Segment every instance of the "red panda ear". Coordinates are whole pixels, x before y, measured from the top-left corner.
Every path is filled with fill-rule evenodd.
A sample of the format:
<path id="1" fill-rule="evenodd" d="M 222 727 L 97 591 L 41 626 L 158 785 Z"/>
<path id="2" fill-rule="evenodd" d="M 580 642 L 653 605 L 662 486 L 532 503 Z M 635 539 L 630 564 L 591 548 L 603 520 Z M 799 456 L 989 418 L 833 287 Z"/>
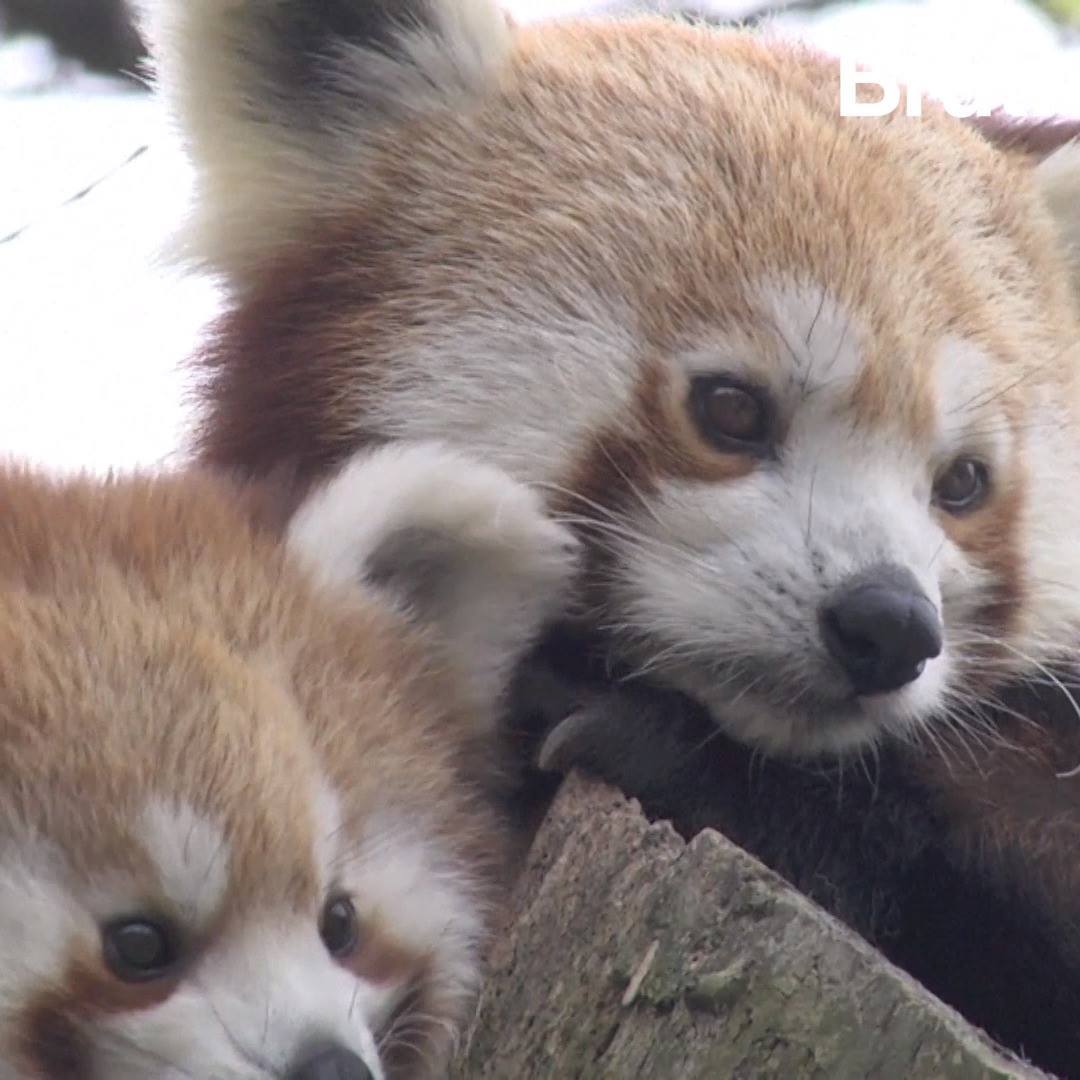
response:
<path id="1" fill-rule="evenodd" d="M 1080 300 L 1080 141 L 1074 141 L 1061 147 L 1040 162 L 1036 170 L 1036 177 L 1042 196 L 1058 228 L 1069 264 L 1074 293 Z"/>
<path id="2" fill-rule="evenodd" d="M 538 494 L 500 470 L 433 443 L 398 443 L 357 454 L 333 477 L 306 497 L 288 528 L 289 549 L 321 583 L 337 591 L 363 587 L 380 595 L 418 624 L 433 631 L 451 665 L 471 689 L 473 700 L 486 714 L 507 689 L 512 670 L 539 635 L 544 623 L 561 616 L 577 563 L 578 544 L 568 530 L 550 519 Z"/>
<path id="3" fill-rule="evenodd" d="M 1070 269 L 1074 293 L 1080 298 L 1080 119 L 1059 118 L 1033 119 L 1012 117 L 999 111 L 988 117 L 977 118 L 972 122 L 990 142 L 1006 152 L 1027 157 L 1034 163 L 1036 184 L 1058 229 Z"/>
<path id="4" fill-rule="evenodd" d="M 972 118 L 971 122 L 987 140 L 1000 149 L 1010 152 L 1024 154 L 1037 159 L 1044 159 L 1070 143 L 1080 140 L 1080 119 L 1058 117 L 1032 118 L 1013 116 L 997 109 L 989 116 Z"/>
<path id="5" fill-rule="evenodd" d="M 258 261 L 267 244 L 279 244 L 292 223 L 303 220 L 323 203 L 327 190 L 361 190 L 373 135 L 420 111 L 451 108 L 485 89 L 501 69 L 514 32 L 494 0 L 137 0 L 142 31 L 150 47 L 158 86 L 178 123 L 197 171 L 196 227 L 190 254 L 233 278 Z"/>

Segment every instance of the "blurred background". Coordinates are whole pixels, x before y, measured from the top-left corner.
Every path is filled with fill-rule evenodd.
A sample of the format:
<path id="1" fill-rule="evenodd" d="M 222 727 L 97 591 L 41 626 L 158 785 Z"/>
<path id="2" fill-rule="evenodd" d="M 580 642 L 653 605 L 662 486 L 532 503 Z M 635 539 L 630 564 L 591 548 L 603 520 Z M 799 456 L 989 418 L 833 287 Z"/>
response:
<path id="1" fill-rule="evenodd" d="M 172 460 L 182 442 L 187 416 L 187 387 L 182 365 L 218 302 L 212 283 L 177 271 L 162 254 L 184 211 L 191 179 L 165 120 L 140 75 L 144 55 L 123 0 L 0 0 L 0 456 L 14 455 L 54 467 L 103 469 Z M 1080 116 L 1080 0 L 790 0 L 785 4 L 744 0 L 669 1 L 632 6 L 684 12 L 717 21 L 768 22 L 775 33 L 799 38 L 927 87 L 930 93 L 993 102 L 1019 114 Z M 506 0 L 506 6 L 522 21 L 595 10 L 608 12 L 628 9 L 620 0 Z"/>

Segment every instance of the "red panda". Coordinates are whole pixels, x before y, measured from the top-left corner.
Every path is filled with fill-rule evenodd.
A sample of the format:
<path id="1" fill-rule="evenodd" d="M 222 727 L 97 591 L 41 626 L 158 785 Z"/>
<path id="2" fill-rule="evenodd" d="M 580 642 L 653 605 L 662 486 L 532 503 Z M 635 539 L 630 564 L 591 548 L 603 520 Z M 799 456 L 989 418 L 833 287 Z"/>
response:
<path id="1" fill-rule="evenodd" d="M 208 473 L 114 479 L 50 479 L 13 466 L 0 469 L 0 950 L 0 1075 L 23 1080 L 326 1080 L 405 1080 L 442 1075 L 454 1033 L 467 1013 L 511 841 L 496 801 L 499 756 L 493 730 L 508 673 L 566 587 L 575 541 L 544 515 L 538 499 L 504 474 L 433 446 L 386 450 L 352 462 L 303 501 L 283 535 L 269 510 L 276 493 L 267 483 L 239 485 Z"/>
<path id="2" fill-rule="evenodd" d="M 737 765 L 762 752 L 793 795 L 771 804 L 764 857 L 798 844 L 777 818 L 827 821 L 835 792 L 800 802 L 802 758 L 873 751 L 905 760 L 893 810 L 934 854 L 959 865 L 958 896 L 973 881 L 1004 897 L 1037 861 L 973 806 L 980 802 L 981 745 L 1018 720 L 998 700 L 1016 680 L 1057 678 L 1080 633 L 1080 245 L 1080 153 L 1060 128 L 1044 147 L 925 108 L 923 118 L 846 119 L 839 114 L 838 65 L 800 45 L 653 17 L 512 25 L 492 0 L 343 0 L 314 6 L 295 0 L 156 0 L 146 21 L 162 89 L 186 140 L 199 177 L 186 253 L 224 283 L 228 307 L 201 351 L 204 411 L 196 450 L 202 460 L 259 475 L 284 462 L 315 478 L 363 445 L 437 438 L 491 461 L 539 491 L 586 543 L 585 571 L 571 618 L 602 637 L 605 663 L 703 707 L 713 750 L 726 745 Z M 1054 779 L 1059 750 L 1018 752 L 1024 792 L 1041 785 L 1072 814 L 1074 783 Z M 1056 897 L 1024 908 L 1036 924 L 1071 925 L 1054 873 L 1023 894 Z M 941 771 L 938 746 L 956 728 L 975 749 L 969 776 Z M 1000 807 L 1026 837 L 1048 811 L 1012 791 Z M 841 862 L 860 840 L 849 820 L 834 852 Z M 1064 1007 L 1043 1013 L 1047 1028 L 1066 1024 Z M 845 871 L 857 895 L 862 871 L 849 859 Z M 723 784 L 723 769 L 700 773 L 700 784 Z M 671 777 L 656 773 L 642 781 L 663 791 Z M 701 795 L 724 803 L 741 785 Z"/>
<path id="3" fill-rule="evenodd" d="M 657 18 L 511 26 L 491 0 L 419 0 L 397 5 L 344 0 L 329 6 L 261 0 L 162 2 L 149 26 L 161 77 L 197 166 L 197 196 L 188 249 L 224 281 L 230 306 L 207 344 L 203 459 L 258 473 L 285 459 L 315 474 L 369 440 L 444 438 L 543 488 L 591 541 L 590 605 L 622 658 L 712 705 L 718 722 L 738 739 L 780 752 L 835 751 L 915 728 L 983 683 L 1030 667 L 1080 622 L 1076 595 L 1053 586 L 1075 572 L 1070 506 L 1054 496 L 1077 475 L 1077 302 L 1039 185 L 1060 170 L 1075 180 L 1075 155 L 1054 155 L 1039 168 L 1013 160 L 944 112 L 863 122 L 838 115 L 835 64 L 797 47 Z"/>

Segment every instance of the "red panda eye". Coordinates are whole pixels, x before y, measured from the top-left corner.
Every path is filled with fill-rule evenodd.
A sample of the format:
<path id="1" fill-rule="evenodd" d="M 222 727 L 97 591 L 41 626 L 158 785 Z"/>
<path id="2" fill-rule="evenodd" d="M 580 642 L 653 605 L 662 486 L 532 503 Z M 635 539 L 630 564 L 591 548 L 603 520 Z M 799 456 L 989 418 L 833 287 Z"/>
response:
<path id="1" fill-rule="evenodd" d="M 175 934 L 167 926 L 149 919 L 134 918 L 114 921 L 103 928 L 103 952 L 106 965 L 113 974 L 127 982 L 147 981 L 163 977 L 171 973 L 179 958 Z"/>
<path id="2" fill-rule="evenodd" d="M 342 957 L 351 953 L 356 946 L 360 936 L 359 919 L 352 901 L 348 897 L 338 896 L 328 900 L 321 915 L 319 927 L 320 935 L 328 951 L 335 957 Z"/>
<path id="3" fill-rule="evenodd" d="M 934 487 L 934 502 L 948 513 L 957 514 L 971 512 L 983 503 L 989 492 L 990 476 L 987 466 L 974 458 L 959 457 L 937 476 Z"/>
<path id="4" fill-rule="evenodd" d="M 703 437 L 719 449 L 739 453 L 760 453 L 768 449 L 773 440 L 773 411 L 768 399 L 760 389 L 746 385 L 726 376 L 698 376 L 691 382 L 690 407 L 696 424 Z"/>

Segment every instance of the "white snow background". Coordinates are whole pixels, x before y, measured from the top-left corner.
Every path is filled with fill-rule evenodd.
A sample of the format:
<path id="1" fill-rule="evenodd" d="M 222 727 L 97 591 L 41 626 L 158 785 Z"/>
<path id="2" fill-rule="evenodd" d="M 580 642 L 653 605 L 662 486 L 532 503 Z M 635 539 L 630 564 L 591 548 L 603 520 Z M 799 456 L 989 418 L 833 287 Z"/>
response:
<path id="1" fill-rule="evenodd" d="M 64 67 L 41 42 L 23 39 L 0 43 L 0 457 L 17 457 L 59 469 L 124 467 L 176 460 L 188 421 L 183 364 L 217 303 L 211 283 L 172 269 L 158 255 L 181 219 L 189 190 L 189 173 L 153 98 Z M 1021 0 L 884 0 L 777 18 L 774 29 L 905 78 L 919 78 L 932 92 L 987 97 L 1021 113 L 1080 115 L 1080 44 L 1063 41 L 1060 31 Z M 515 0 L 509 5 L 521 19 L 577 11 L 581 0 Z M 737 16 L 759 6 L 749 0 L 715 0 L 709 7 Z"/>

